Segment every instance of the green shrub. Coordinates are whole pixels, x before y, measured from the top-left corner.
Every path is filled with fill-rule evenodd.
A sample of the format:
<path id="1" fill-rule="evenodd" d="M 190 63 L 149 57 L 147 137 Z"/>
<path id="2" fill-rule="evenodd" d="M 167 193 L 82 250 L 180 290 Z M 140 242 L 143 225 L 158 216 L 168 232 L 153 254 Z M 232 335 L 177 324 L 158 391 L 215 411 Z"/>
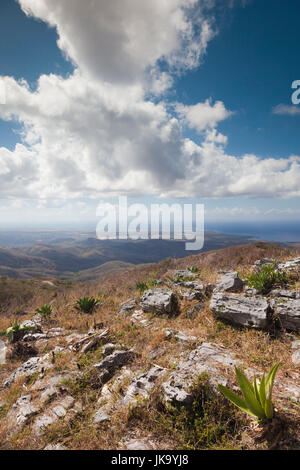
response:
<path id="1" fill-rule="evenodd" d="M 76 310 L 86 313 L 92 313 L 100 302 L 100 300 L 93 297 L 84 297 L 77 300 L 75 307 Z"/>
<path id="2" fill-rule="evenodd" d="M 48 319 L 50 318 L 53 308 L 52 306 L 48 305 L 44 305 L 37 309 L 36 308 L 36 312 L 40 314 L 44 317 Z"/>
<path id="3" fill-rule="evenodd" d="M 227 388 L 219 384 L 219 389 L 227 399 L 229 399 L 232 403 L 243 411 L 254 417 L 258 418 L 260 420 L 269 420 L 273 418 L 272 392 L 275 376 L 280 363 L 276 363 L 272 368 L 266 378 L 264 373 L 259 384 L 255 376 L 253 386 L 249 381 L 245 375 L 236 367 L 236 375 L 243 397 L 243 398 L 240 397 Z"/>
<path id="4" fill-rule="evenodd" d="M 276 264 L 274 264 L 263 266 L 259 272 L 251 274 L 248 278 L 247 285 L 256 289 L 257 289 L 258 293 L 265 294 L 269 293 L 275 284 L 276 285 L 283 286 L 287 284 L 287 277 L 285 272 L 281 272 L 276 269 Z"/>
<path id="5" fill-rule="evenodd" d="M 136 289 L 138 289 L 142 295 L 146 290 L 147 290 L 157 286 L 157 281 L 153 279 L 151 279 L 146 282 L 138 282 L 136 285 Z"/>

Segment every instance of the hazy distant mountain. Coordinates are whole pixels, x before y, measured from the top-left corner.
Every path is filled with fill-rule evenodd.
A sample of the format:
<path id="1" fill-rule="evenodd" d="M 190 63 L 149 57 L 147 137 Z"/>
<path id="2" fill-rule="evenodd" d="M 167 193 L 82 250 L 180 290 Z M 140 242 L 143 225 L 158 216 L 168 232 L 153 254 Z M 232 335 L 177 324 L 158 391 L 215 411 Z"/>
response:
<path id="1" fill-rule="evenodd" d="M 74 279 L 85 280 L 97 278 L 107 273 L 127 269 L 132 265 L 157 262 L 165 258 L 172 257 L 181 258 L 198 252 L 185 251 L 185 242 L 168 240 L 99 240 L 93 237 L 83 238 L 83 233 L 78 233 L 74 236 L 70 236 L 70 233 L 63 234 L 59 232 L 51 232 L 51 244 L 34 244 L 30 246 L 20 246 L 0 248 L 0 275 L 14 277 L 59 277 L 63 279 Z M 229 246 L 249 243 L 253 240 L 243 236 L 227 235 L 216 232 L 206 232 L 203 251 L 215 250 Z M 38 235 L 34 233 L 30 239 L 35 240 Z M 27 244 L 31 237 L 26 233 Z M 44 238 L 50 238 L 48 234 L 44 234 Z M 20 231 L 17 237 L 22 238 Z"/>

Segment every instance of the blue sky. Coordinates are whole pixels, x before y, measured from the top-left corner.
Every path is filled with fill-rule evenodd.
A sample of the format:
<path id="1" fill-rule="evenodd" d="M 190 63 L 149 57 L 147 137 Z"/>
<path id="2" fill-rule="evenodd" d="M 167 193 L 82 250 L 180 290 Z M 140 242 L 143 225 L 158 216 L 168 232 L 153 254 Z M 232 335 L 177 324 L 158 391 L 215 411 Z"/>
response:
<path id="1" fill-rule="evenodd" d="M 105 2 L 57 0 L 2 0 L 0 8 L 0 82 L 6 91 L 6 104 L 0 105 L 0 213 L 3 221 L 18 223 L 24 213 L 34 226 L 41 220 L 72 219 L 80 214 L 91 219 L 98 199 L 126 194 L 136 200 L 141 197 L 151 201 L 154 197 L 205 202 L 209 222 L 299 220 L 299 203 L 300 151 L 299 140 L 300 108 L 291 104 L 292 82 L 300 78 L 300 64 L 298 58 L 300 4 L 295 0 L 227 0 L 169 0 L 163 8 L 157 0 L 152 3 L 134 0 L 118 0 L 114 8 Z"/>

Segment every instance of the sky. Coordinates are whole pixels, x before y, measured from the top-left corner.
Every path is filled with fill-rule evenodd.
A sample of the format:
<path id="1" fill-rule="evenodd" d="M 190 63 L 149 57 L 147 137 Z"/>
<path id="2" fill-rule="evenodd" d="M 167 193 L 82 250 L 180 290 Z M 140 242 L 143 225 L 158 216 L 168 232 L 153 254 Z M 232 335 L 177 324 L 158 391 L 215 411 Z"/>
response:
<path id="1" fill-rule="evenodd" d="M 0 208 L 1 226 L 52 226 L 75 222 L 79 226 L 94 220 L 96 208 L 100 201 L 126 195 L 133 201 L 193 201 L 205 204 L 207 222 L 214 226 L 240 222 L 259 225 L 267 222 L 281 224 L 300 221 L 300 153 L 299 142 L 300 104 L 291 102 L 298 90 L 291 85 L 298 80 L 300 91 L 299 26 L 300 3 L 296 0 L 192 0 L 115 0 L 111 2 L 104 0 L 1 0 L 0 9 Z"/>

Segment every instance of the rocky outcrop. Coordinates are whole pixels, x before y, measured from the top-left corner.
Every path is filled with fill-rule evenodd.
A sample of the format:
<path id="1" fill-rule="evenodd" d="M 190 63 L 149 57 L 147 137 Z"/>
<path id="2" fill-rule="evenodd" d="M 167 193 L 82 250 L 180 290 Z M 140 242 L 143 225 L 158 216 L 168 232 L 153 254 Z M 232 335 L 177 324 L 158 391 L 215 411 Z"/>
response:
<path id="1" fill-rule="evenodd" d="M 163 396 L 165 402 L 175 402 L 183 404 L 187 404 L 191 403 L 193 399 L 193 395 L 190 389 L 198 376 L 205 372 L 209 374 L 212 385 L 222 384 L 226 385 L 227 381 L 219 367 L 231 368 L 238 364 L 238 361 L 228 353 L 222 346 L 209 343 L 204 343 L 196 349 L 190 352 L 186 358 L 186 353 L 183 353 L 182 358 L 176 366 L 167 381 L 162 384 Z"/>
<path id="2" fill-rule="evenodd" d="M 276 301 L 274 307 L 276 315 L 282 327 L 288 330 L 300 330 L 300 299 L 287 299 L 285 300 L 281 299 Z"/>
<path id="3" fill-rule="evenodd" d="M 62 398 L 52 403 L 49 409 L 46 410 L 42 415 L 38 416 L 34 422 L 33 426 L 33 430 L 34 434 L 38 437 L 42 435 L 47 427 L 58 421 L 59 419 L 64 418 L 67 414 L 68 410 L 70 410 L 75 403 L 75 399 L 69 395 L 67 395 Z"/>
<path id="4" fill-rule="evenodd" d="M 81 355 L 85 354 L 90 351 L 96 349 L 101 342 L 105 339 L 107 339 L 109 332 L 109 328 L 107 328 L 98 335 L 92 337 L 92 339 L 88 342 L 82 346 L 80 353 Z"/>
<path id="5" fill-rule="evenodd" d="M 295 272 L 296 270 L 296 272 L 300 270 L 300 257 L 278 264 L 278 269 L 282 271 Z"/>
<path id="6" fill-rule="evenodd" d="M 7 416 L 8 425 L 9 427 L 10 433 L 15 432 L 19 432 L 23 429 L 30 419 L 39 412 L 39 409 L 31 403 L 32 398 L 31 394 L 27 394 L 29 395 L 24 395 L 18 398 L 10 410 Z"/>
<path id="7" fill-rule="evenodd" d="M 28 328 L 32 328 L 37 332 L 41 332 L 42 330 L 42 317 L 40 314 L 36 314 L 29 320 L 24 321 L 21 325 L 20 324 L 21 328 L 27 327 Z"/>
<path id="8" fill-rule="evenodd" d="M 181 331 L 169 328 L 166 328 L 165 330 L 166 334 L 165 336 L 167 340 L 168 339 L 174 338 L 175 339 L 179 342 L 184 343 L 193 343 L 197 341 L 197 339 L 195 336 L 189 335 Z"/>
<path id="9" fill-rule="evenodd" d="M 270 258 L 265 258 L 255 261 L 254 266 L 259 268 L 263 266 L 272 265 L 276 263 L 276 261 L 274 259 Z"/>
<path id="10" fill-rule="evenodd" d="M 279 298 L 296 299 L 300 299 L 300 292 L 293 290 L 275 289 L 270 292 L 270 296 L 272 297 Z"/>
<path id="11" fill-rule="evenodd" d="M 135 310 L 133 314 L 131 315 L 130 319 L 133 324 L 139 324 L 144 327 L 146 328 L 150 327 L 151 323 L 148 319 L 144 314 L 143 310 Z"/>
<path id="12" fill-rule="evenodd" d="M 210 309 L 215 313 L 218 318 L 224 319 L 237 325 L 245 326 L 255 328 L 265 328 L 268 326 L 269 316 L 271 309 L 266 299 L 242 296 L 231 294 L 216 293 L 212 297 L 210 304 Z"/>
<path id="13" fill-rule="evenodd" d="M 243 285 L 244 287 L 243 281 L 239 278 L 238 273 L 234 271 L 230 271 L 225 274 L 222 277 L 217 283 L 216 287 L 214 290 L 215 293 L 222 292 L 241 292 L 243 289 Z"/>
<path id="14" fill-rule="evenodd" d="M 124 396 L 123 401 L 124 405 L 131 405 L 139 398 L 147 399 L 150 395 L 150 393 L 153 389 L 155 385 L 166 373 L 166 369 L 158 366 L 155 366 L 146 372 L 142 373 L 137 376 L 133 378 Z"/>
<path id="15" fill-rule="evenodd" d="M 136 299 L 134 298 L 130 299 L 129 299 L 122 303 L 118 313 L 122 315 L 127 315 L 127 314 L 132 312 L 136 307 L 137 306 Z"/>
<path id="16" fill-rule="evenodd" d="M 155 289 L 151 289 L 146 291 L 142 297 L 141 302 L 141 307 L 144 312 L 149 312 L 159 314 L 166 314 L 171 316 L 179 314 L 179 308 L 178 301 L 176 296 L 172 290 L 166 290 L 159 288 Z"/>
<path id="17" fill-rule="evenodd" d="M 33 357 L 24 363 L 3 382 L 3 387 L 7 387 L 11 385 L 16 379 L 22 376 L 28 377 L 34 374 L 43 372 L 48 369 L 52 367 L 50 354 L 47 354 L 41 357 Z"/>
<path id="18" fill-rule="evenodd" d="M 94 366 L 99 373 L 102 383 L 107 382 L 114 374 L 116 369 L 122 367 L 132 361 L 136 356 L 135 352 L 132 350 L 116 350 L 111 354 L 104 358 L 100 363 L 94 364 Z"/>

